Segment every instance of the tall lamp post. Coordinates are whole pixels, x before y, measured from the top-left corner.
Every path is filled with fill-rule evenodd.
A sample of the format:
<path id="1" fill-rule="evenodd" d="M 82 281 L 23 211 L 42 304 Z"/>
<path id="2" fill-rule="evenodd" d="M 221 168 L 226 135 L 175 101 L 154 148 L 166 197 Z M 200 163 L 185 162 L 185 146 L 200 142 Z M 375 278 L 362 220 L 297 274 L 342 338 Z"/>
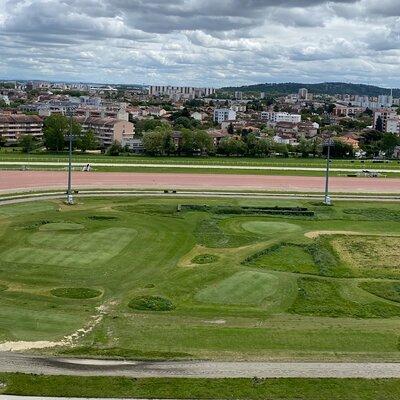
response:
<path id="1" fill-rule="evenodd" d="M 324 204 L 327 205 L 332 205 L 332 200 L 330 196 L 329 195 L 329 182 L 330 162 L 330 150 L 334 143 L 331 137 L 325 142 L 325 146 L 327 147 L 327 161 L 326 165 L 325 182 L 325 187 Z"/>
<path id="2" fill-rule="evenodd" d="M 67 198 L 67 204 L 71 205 L 75 204 L 74 203 L 72 192 L 72 140 L 73 120 L 72 113 L 71 111 L 70 117 L 69 138 L 69 149 L 68 170 L 68 177 Z"/>

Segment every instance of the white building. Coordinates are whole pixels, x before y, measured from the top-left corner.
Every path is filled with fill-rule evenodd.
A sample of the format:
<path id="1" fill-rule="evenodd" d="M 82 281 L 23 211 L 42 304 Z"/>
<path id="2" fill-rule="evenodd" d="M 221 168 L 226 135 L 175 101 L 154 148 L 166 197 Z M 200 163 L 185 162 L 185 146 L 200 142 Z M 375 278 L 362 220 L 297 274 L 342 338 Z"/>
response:
<path id="1" fill-rule="evenodd" d="M 213 118 L 214 122 L 216 122 L 220 124 L 225 121 L 235 121 L 236 119 L 236 113 L 234 110 L 225 108 L 220 108 L 222 109 L 215 109 Z"/>
<path id="2" fill-rule="evenodd" d="M 10 101 L 8 95 L 0 95 L 0 100 L 3 100 L 6 105 L 9 106 L 10 106 Z"/>
<path id="3" fill-rule="evenodd" d="M 200 112 L 195 111 L 190 114 L 191 118 L 192 118 L 196 120 L 201 122 L 203 119 L 203 114 Z"/>
<path id="4" fill-rule="evenodd" d="M 398 117 L 396 118 L 391 118 L 387 119 L 386 124 L 386 132 L 400 134 L 400 118 Z"/>
<path id="5" fill-rule="evenodd" d="M 400 116 L 398 115 L 396 111 L 390 108 L 383 108 L 381 109 L 377 109 L 374 113 L 374 127 L 376 128 L 378 118 L 380 117 L 382 121 L 382 124 L 383 132 L 399 133 Z"/>
<path id="6" fill-rule="evenodd" d="M 264 111 L 262 112 L 261 113 L 261 119 L 267 121 L 275 123 L 281 122 L 300 123 L 301 121 L 301 115 L 299 114 L 290 114 L 286 112 L 272 112 Z"/>

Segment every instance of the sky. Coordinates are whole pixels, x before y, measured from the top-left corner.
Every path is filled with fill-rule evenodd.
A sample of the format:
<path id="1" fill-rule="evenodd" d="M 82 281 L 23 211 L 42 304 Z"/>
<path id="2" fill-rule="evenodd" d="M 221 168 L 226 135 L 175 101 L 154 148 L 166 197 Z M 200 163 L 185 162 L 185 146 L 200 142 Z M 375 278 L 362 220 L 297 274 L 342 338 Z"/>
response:
<path id="1" fill-rule="evenodd" d="M 0 0 L 0 79 L 33 79 L 111 83 L 164 84 L 223 87 L 268 82 L 296 82 L 309 83 L 337 81 L 372 84 L 387 87 L 400 87 L 400 8 L 399 0 L 163 0 Z"/>

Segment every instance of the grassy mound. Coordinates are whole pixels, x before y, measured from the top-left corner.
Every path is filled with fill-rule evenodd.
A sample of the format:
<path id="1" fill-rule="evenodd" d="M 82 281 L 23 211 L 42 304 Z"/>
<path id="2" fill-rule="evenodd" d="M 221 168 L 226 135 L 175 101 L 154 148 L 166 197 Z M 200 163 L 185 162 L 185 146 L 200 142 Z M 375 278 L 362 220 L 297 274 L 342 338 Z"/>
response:
<path id="1" fill-rule="evenodd" d="M 248 257 L 242 264 L 252 267 L 263 268 L 281 271 L 325 276 L 340 277 L 347 277 L 351 276 L 351 271 L 344 265 L 340 261 L 333 251 L 327 239 L 321 238 L 310 244 L 279 243 Z"/>
<path id="2" fill-rule="evenodd" d="M 194 257 L 191 261 L 194 264 L 207 264 L 216 262 L 219 259 L 218 256 L 211 254 L 202 254 Z"/>
<path id="3" fill-rule="evenodd" d="M 95 289 L 87 288 L 59 288 L 51 290 L 51 294 L 54 296 L 58 297 L 74 299 L 89 299 L 97 297 L 101 295 L 101 291 Z"/>
<path id="4" fill-rule="evenodd" d="M 62 231 L 79 230 L 84 229 L 84 225 L 75 223 L 68 223 L 60 222 L 58 223 L 50 223 L 40 226 L 39 230 L 44 231 Z"/>
<path id="5" fill-rule="evenodd" d="M 299 290 L 296 300 L 290 308 L 289 312 L 302 315 L 334 317 L 376 318 L 387 318 L 396 316 L 400 316 L 400 307 L 381 302 L 365 303 L 354 294 L 354 298 L 351 300 L 342 296 L 342 289 L 339 283 L 332 281 L 328 281 L 310 278 L 300 278 L 298 281 Z"/>
<path id="6" fill-rule="evenodd" d="M 385 299 L 393 301 L 400 302 L 400 282 L 362 282 L 359 286 L 363 289 L 369 292 Z"/>
<path id="7" fill-rule="evenodd" d="M 142 296 L 132 299 L 129 303 L 129 307 L 135 310 L 163 311 L 170 311 L 175 308 L 174 304 L 168 299 L 160 296 Z"/>
<path id="8" fill-rule="evenodd" d="M 288 245 L 281 244 L 272 247 L 262 252 L 248 258 L 243 264 L 253 267 L 270 269 L 280 271 L 284 271 L 309 274 L 318 274 L 318 268 L 313 259 L 312 255 L 302 246 L 287 244 Z"/>

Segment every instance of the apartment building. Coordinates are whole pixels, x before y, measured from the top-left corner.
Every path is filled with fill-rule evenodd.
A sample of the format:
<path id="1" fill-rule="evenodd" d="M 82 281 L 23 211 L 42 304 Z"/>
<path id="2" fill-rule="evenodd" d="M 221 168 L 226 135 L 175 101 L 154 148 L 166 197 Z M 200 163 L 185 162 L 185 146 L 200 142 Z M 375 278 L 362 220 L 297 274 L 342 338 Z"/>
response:
<path id="1" fill-rule="evenodd" d="M 115 141 L 119 142 L 122 146 L 128 145 L 133 140 L 135 131 L 134 124 L 130 122 L 113 118 L 85 117 L 75 117 L 76 121 L 81 124 L 83 133 L 92 130 L 103 147 L 108 147 Z"/>
<path id="2" fill-rule="evenodd" d="M 14 114 L 0 114 L 0 136 L 5 139 L 7 144 L 15 144 L 21 136 L 26 135 L 31 135 L 39 139 L 43 136 L 43 119 L 36 115 Z"/>
<path id="3" fill-rule="evenodd" d="M 273 112 L 263 111 L 260 116 L 262 120 L 275 123 L 281 122 L 296 123 L 300 123 L 301 121 L 301 115 L 299 114 L 290 114 L 286 112 Z"/>
<path id="4" fill-rule="evenodd" d="M 334 109 L 333 110 L 332 114 L 335 116 L 340 117 L 347 117 L 351 115 L 355 115 L 363 112 L 365 108 L 359 107 L 349 106 L 338 104 L 336 104 Z"/>
<path id="5" fill-rule="evenodd" d="M 219 109 L 215 109 L 214 112 L 213 118 L 214 122 L 216 122 L 220 124 L 225 121 L 235 121 L 236 119 L 236 113 L 234 110 L 225 108 L 221 108 Z"/>
<path id="6" fill-rule="evenodd" d="M 215 89 L 210 87 L 206 88 L 201 88 L 181 86 L 149 86 L 149 95 L 154 96 L 170 96 L 179 95 L 183 97 L 190 98 L 197 98 L 206 97 L 215 94 Z"/>
<path id="7" fill-rule="evenodd" d="M 382 127 L 383 132 L 400 133 L 399 128 L 400 121 L 400 117 L 394 109 L 388 108 L 381 108 L 374 111 L 374 127 L 376 127 L 378 118 L 380 117 L 382 121 Z"/>

